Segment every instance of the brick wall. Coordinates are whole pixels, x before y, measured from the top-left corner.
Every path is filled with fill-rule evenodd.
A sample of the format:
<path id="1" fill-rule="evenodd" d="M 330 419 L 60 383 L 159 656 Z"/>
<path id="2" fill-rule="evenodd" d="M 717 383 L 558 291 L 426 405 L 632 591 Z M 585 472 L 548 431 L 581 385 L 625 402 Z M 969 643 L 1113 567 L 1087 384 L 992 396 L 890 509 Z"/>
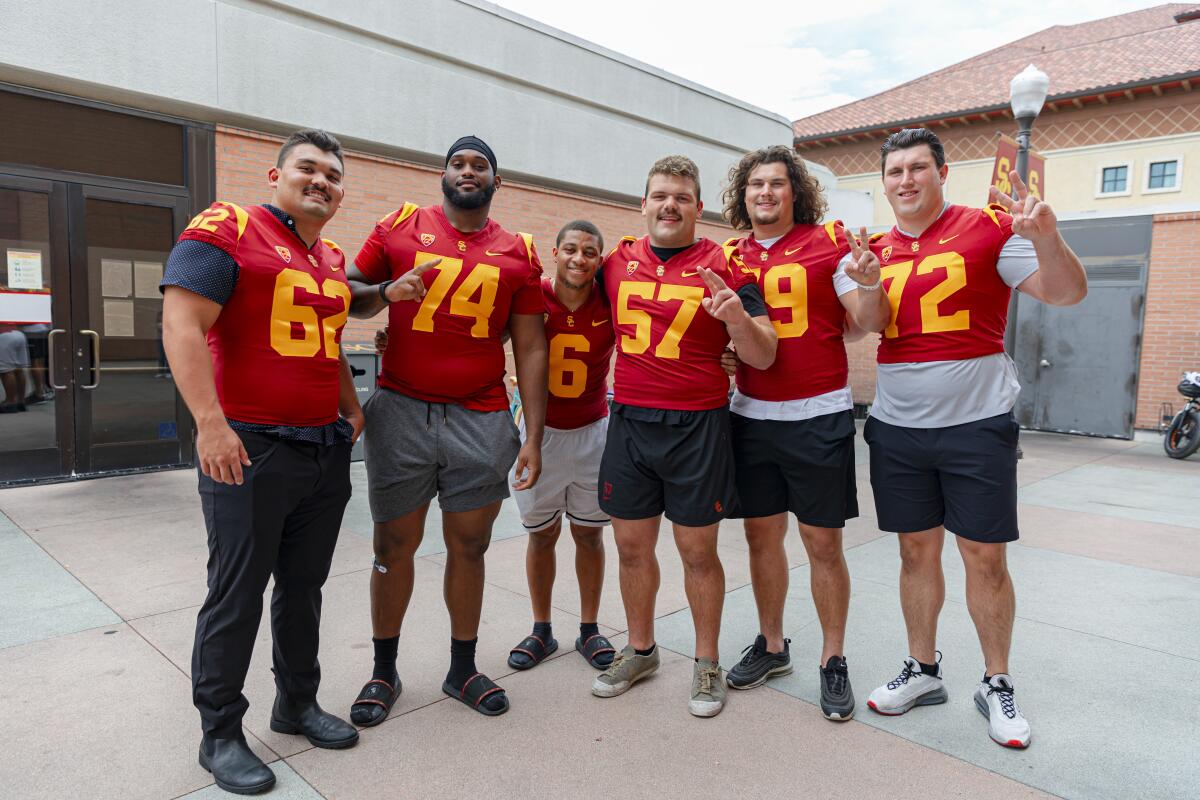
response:
<path id="1" fill-rule="evenodd" d="M 428 205 L 442 202 L 438 169 L 356 152 L 346 153 L 347 194 L 338 213 L 322 234 L 340 244 L 351 261 L 376 221 L 406 202 Z M 492 218 L 510 230 L 532 233 L 547 272 L 552 269 L 550 251 L 561 224 L 576 218 L 589 219 L 600 228 L 608 245 L 624 235 L 641 235 L 646 230 L 639 208 L 513 182 L 505 182 L 493 203 Z M 266 173 L 275 160 L 282 138 L 228 127 L 218 127 L 216 139 L 216 198 L 248 206 L 268 200 Z M 370 341 L 374 330 L 386 320 L 382 314 L 369 321 L 349 320 L 344 336 L 349 343 Z M 723 242 L 731 233 L 726 227 L 701 223 L 697 233 Z M 649 165 L 630 165 L 630 169 L 640 175 Z"/>
<path id="2" fill-rule="evenodd" d="M 1148 278 L 1135 427 L 1144 429 L 1158 427 L 1160 403 L 1170 402 L 1177 411 L 1184 400 L 1176 388 L 1183 371 L 1200 369 L 1200 213 L 1155 215 Z"/>

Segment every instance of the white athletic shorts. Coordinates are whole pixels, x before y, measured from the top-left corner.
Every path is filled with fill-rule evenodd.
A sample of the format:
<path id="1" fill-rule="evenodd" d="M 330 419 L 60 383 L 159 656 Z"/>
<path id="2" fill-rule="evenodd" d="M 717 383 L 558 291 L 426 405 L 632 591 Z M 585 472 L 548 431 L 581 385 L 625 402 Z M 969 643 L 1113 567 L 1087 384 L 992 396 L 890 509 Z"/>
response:
<path id="1" fill-rule="evenodd" d="M 576 429 L 557 429 L 546 426 L 541 454 L 542 466 L 541 476 L 533 488 L 513 492 L 525 529 L 531 533 L 551 526 L 565 513 L 569 521 L 584 526 L 603 527 L 611 521 L 599 508 L 597 487 L 598 473 L 607 435 L 608 420 L 606 416 L 595 422 Z M 520 427 L 522 443 L 526 437 L 523 418 Z M 515 473 L 509 479 L 516 481 Z"/>

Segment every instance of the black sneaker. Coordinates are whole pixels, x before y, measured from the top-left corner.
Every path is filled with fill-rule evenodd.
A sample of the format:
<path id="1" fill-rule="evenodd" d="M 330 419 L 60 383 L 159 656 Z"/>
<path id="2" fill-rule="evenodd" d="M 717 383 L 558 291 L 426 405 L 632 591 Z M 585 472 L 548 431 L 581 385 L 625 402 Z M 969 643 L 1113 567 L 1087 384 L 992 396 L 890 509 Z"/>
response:
<path id="1" fill-rule="evenodd" d="M 824 716 L 828 719 L 836 721 L 845 721 L 853 718 L 855 703 L 848 675 L 847 663 L 844 657 L 834 655 L 830 657 L 826 665 L 819 668 L 821 680 L 821 706 Z"/>
<path id="2" fill-rule="evenodd" d="M 771 653 L 767 651 L 767 645 L 765 637 L 759 633 L 752 645 L 743 650 L 743 658 L 726 674 L 726 683 L 732 689 L 750 689 L 761 685 L 771 677 L 792 673 L 789 648 L 790 639 L 784 639 L 784 651 L 780 653 Z"/>

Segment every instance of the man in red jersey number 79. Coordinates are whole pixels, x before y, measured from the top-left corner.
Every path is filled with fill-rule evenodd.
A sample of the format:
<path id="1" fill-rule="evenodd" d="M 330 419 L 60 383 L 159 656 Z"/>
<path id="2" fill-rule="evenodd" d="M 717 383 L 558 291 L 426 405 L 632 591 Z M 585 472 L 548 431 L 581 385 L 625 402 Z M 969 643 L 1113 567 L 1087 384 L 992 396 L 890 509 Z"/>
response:
<path id="1" fill-rule="evenodd" d="M 881 714 L 899 715 L 918 705 L 938 704 L 947 700 L 936 644 L 937 622 L 945 594 L 941 557 L 945 529 L 955 533 L 966 574 L 966 601 L 984 654 L 984 677 L 973 698 L 977 709 L 989 719 L 989 736 L 1002 745 L 1021 748 L 1030 744 L 1030 727 L 1016 703 L 1008 662 L 1016 599 L 1006 563 L 1006 543 L 1018 539 L 1016 455 L 1019 428 L 1011 412 L 1020 389 L 1014 365 L 1002 348 L 1012 287 L 1041 302 L 1065 306 L 1081 302 L 1087 291 L 1085 270 L 1059 233 L 1051 206 L 1030 195 L 1016 174 L 1017 202 L 992 189 L 994 205 L 981 209 L 948 204 L 943 197 L 948 168 L 939 137 L 925 128 L 914 128 L 892 134 L 880 149 L 884 191 L 896 217 L 896 226 L 870 244 L 882 264 L 881 275 L 892 309 L 878 348 L 877 395 L 863 434 L 871 451 L 871 479 L 880 529 L 900 533 L 900 592 L 910 651 L 898 676 L 871 692 L 867 705 Z"/>

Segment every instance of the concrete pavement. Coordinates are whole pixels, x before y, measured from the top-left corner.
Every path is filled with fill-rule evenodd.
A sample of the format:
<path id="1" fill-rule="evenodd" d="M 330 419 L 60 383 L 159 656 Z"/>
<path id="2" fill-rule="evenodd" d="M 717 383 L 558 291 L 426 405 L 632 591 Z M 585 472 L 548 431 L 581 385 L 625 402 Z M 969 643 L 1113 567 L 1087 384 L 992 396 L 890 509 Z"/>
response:
<path id="1" fill-rule="evenodd" d="M 572 650 L 580 612 L 569 536 L 561 537 L 554 620 L 561 651 L 533 671 L 514 674 L 505 664 L 508 650 L 528 632 L 531 618 L 524 575 L 525 538 L 511 500 L 504 506 L 489 557 L 478 664 L 510 692 L 511 712 L 484 719 L 439 691 L 448 659 L 448 620 L 441 598 L 442 546 L 435 507 L 416 566 L 417 584 L 399 651 L 404 692 L 387 723 L 364 732 L 358 748 L 337 752 L 314 749 L 304 739 L 272 733 L 267 726 L 272 695 L 269 626 L 263 626 L 246 690 L 251 706 L 245 721 L 249 741 L 280 777 L 271 797 L 290 798 L 717 796 L 781 792 L 850 797 L 1193 797 L 1200 782 L 1200 752 L 1193 711 L 1200 706 L 1200 458 L 1176 463 L 1156 444 L 1024 433 L 1020 472 L 1022 537 L 1009 553 L 1019 601 L 1012 664 L 1018 700 L 1033 726 L 1033 746 L 1021 753 L 993 745 L 971 699 L 983 662 L 963 600 L 962 564 L 952 541 L 944 549 L 948 596 L 938 636 L 951 702 L 894 718 L 875 715 L 864 705 L 871 688 L 898 673 L 906 647 L 897 594 L 899 560 L 895 538 L 876 529 L 862 444 L 858 452 L 861 517 L 847 526 L 846 547 L 854 587 L 846 648 L 859 711 L 846 725 L 826 722 L 815 705 L 820 634 L 810 598 L 806 560 L 797 534 L 788 537 L 791 586 L 785 619 L 796 672 L 750 692 L 732 692 L 724 714 L 702 721 L 686 713 L 693 633 L 678 559 L 669 534 L 661 536 L 657 639 L 666 652 L 660 672 L 621 698 L 599 700 L 587 691 L 595 672 Z M 16 798 L 204 798 L 225 796 L 197 764 L 198 718 L 190 703 L 190 652 L 195 616 L 204 594 L 205 538 L 192 471 L 0 490 L 0 796 Z M 322 637 L 322 704 L 344 715 L 371 667 L 367 588 L 372 553 L 363 467 L 354 465 L 355 488 L 326 592 Z M 726 522 L 720 536 L 727 591 L 721 642 L 722 664 L 730 666 L 757 629 L 741 523 Z M 608 571 L 599 622 L 620 647 L 626 627 L 610 533 Z"/>

